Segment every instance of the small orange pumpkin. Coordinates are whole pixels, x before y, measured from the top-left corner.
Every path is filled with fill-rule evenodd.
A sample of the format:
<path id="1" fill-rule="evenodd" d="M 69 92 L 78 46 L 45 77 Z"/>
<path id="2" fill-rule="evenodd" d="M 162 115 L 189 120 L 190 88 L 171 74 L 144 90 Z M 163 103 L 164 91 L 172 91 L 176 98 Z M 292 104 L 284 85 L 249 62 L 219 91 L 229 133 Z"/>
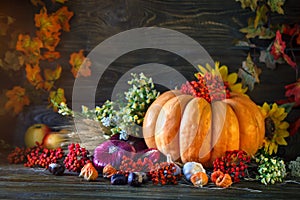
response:
<path id="1" fill-rule="evenodd" d="M 190 180 L 195 187 L 204 187 L 202 186 L 207 185 L 208 181 L 208 177 L 206 173 L 204 172 L 198 172 L 194 174 L 190 177 Z"/>
<path id="2" fill-rule="evenodd" d="M 209 103 L 203 98 L 196 97 L 182 93 L 178 90 L 172 90 L 164 93 L 155 100 L 148 109 L 145 116 L 143 126 L 143 135 L 146 143 L 149 148 L 156 148 L 166 155 L 169 153 L 174 161 L 180 161 L 184 163 L 191 161 L 202 163 L 206 167 L 211 167 L 215 159 L 224 155 L 226 151 L 239 149 L 244 151 L 253 156 L 262 145 L 265 131 L 264 123 L 264 119 L 257 105 L 248 97 L 241 94 L 231 93 L 231 98 L 216 101 Z"/>

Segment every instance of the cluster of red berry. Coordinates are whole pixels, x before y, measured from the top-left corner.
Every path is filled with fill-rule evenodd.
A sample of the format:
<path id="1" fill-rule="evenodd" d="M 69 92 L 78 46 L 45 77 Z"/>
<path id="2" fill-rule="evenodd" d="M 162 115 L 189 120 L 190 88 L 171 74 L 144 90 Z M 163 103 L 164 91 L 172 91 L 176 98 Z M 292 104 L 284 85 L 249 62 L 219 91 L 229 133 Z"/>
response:
<path id="1" fill-rule="evenodd" d="M 198 81 L 194 81 L 188 82 L 182 85 L 181 88 L 181 92 L 185 94 L 189 94 L 194 96 L 203 98 L 210 103 L 217 100 L 221 100 L 230 97 L 230 92 L 228 83 L 223 81 L 221 77 L 216 75 L 212 75 L 211 73 L 206 73 L 204 76 L 198 75 L 197 80 L 198 78 Z"/>
<path id="2" fill-rule="evenodd" d="M 149 172 L 152 168 L 154 165 L 154 163 L 150 159 L 146 157 L 142 159 L 140 158 L 136 161 L 126 156 L 123 156 L 122 159 L 121 166 L 120 164 L 119 170 L 122 172 L 127 172 L 125 173 L 132 172 Z"/>
<path id="3" fill-rule="evenodd" d="M 27 162 L 23 165 L 26 167 L 36 167 L 34 166 L 42 167 L 48 169 L 50 163 L 58 163 L 64 156 L 64 152 L 62 148 L 53 149 L 49 149 L 45 148 L 41 145 L 37 145 L 37 146 L 32 147 L 30 151 L 27 155 Z"/>
<path id="4" fill-rule="evenodd" d="M 218 158 L 213 162 L 214 170 L 214 171 L 218 171 L 219 170 L 224 173 L 228 173 L 232 178 L 233 182 L 239 182 L 240 180 L 241 179 L 245 177 L 245 173 L 247 169 L 251 159 L 250 157 L 245 151 L 241 150 L 234 150 L 232 151 L 226 151 L 225 156 Z"/>
<path id="5" fill-rule="evenodd" d="M 41 145 L 37 144 L 36 146 L 29 148 L 23 148 L 17 147 L 9 154 L 7 158 L 9 163 L 17 164 L 24 163 L 25 168 L 26 167 L 42 167 L 47 169 L 49 165 L 50 164 L 59 162 L 64 156 L 64 152 L 61 148 L 53 149 L 54 150 L 45 148 Z"/>
<path id="6" fill-rule="evenodd" d="M 80 144 L 76 143 L 78 144 L 71 143 L 68 147 L 68 153 L 64 160 L 64 162 L 65 168 L 69 170 L 70 171 L 76 172 L 80 172 L 82 168 L 85 164 L 90 163 L 91 161 L 89 157 L 89 153 L 85 148 L 80 146 Z"/>
<path id="7" fill-rule="evenodd" d="M 10 164 L 19 164 L 27 162 L 27 155 L 30 151 L 30 148 L 23 148 L 17 147 L 8 155 L 7 159 Z"/>
<path id="8" fill-rule="evenodd" d="M 175 173 L 177 172 L 177 168 L 174 163 L 165 162 L 161 162 L 163 163 L 156 164 L 154 168 L 149 172 L 149 175 L 151 179 L 153 184 L 159 184 L 163 185 L 170 184 L 178 184 L 178 180 L 180 179 L 181 175 L 181 173 Z"/>

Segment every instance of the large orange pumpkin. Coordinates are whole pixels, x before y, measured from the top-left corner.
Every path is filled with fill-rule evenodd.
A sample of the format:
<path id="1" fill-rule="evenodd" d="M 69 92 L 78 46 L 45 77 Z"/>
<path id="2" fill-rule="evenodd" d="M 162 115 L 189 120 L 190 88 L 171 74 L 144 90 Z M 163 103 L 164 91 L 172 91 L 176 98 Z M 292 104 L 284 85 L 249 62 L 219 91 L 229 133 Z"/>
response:
<path id="1" fill-rule="evenodd" d="M 156 148 L 166 155 L 170 154 L 173 160 L 180 161 L 184 163 L 191 161 L 199 162 L 206 166 L 211 166 L 213 161 L 218 157 L 223 156 L 227 150 L 243 150 L 253 156 L 262 145 L 265 131 L 264 123 L 264 119 L 257 105 L 248 97 L 241 94 L 231 93 L 230 98 L 209 103 L 203 98 L 194 97 L 190 95 L 184 94 L 177 90 L 172 90 L 164 93 L 157 98 L 151 105 L 146 113 L 143 124 L 143 135 L 146 143 L 149 148 Z"/>

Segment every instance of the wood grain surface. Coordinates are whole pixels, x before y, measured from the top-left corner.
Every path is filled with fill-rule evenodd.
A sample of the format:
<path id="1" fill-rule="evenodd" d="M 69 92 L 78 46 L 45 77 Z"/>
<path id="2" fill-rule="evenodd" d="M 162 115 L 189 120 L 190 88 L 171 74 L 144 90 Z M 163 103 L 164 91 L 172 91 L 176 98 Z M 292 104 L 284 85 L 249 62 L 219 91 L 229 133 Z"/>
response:
<path id="1" fill-rule="evenodd" d="M 62 57 L 54 65 L 58 63 L 63 66 L 64 79 L 60 79 L 57 84 L 65 89 L 65 95 L 70 103 L 72 99 L 72 93 L 74 81 L 68 62 L 70 53 L 84 49 L 86 54 L 93 50 L 97 45 L 114 35 L 130 29 L 144 27 L 162 27 L 178 31 L 192 38 L 204 47 L 215 61 L 219 61 L 229 67 L 230 72 L 236 72 L 247 55 L 248 51 L 244 49 L 235 48 L 234 44 L 237 39 L 244 39 L 244 34 L 240 33 L 239 29 L 246 26 L 248 17 L 254 15 L 248 9 L 244 10 L 240 8 L 240 3 L 233 0 L 224 1 L 220 0 L 110 0 L 72 0 L 65 4 L 74 12 L 74 16 L 71 20 L 71 31 L 63 33 L 57 50 L 62 53 Z M 172 67 L 188 78 L 192 78 L 194 71 L 190 64 L 184 59 L 172 53 L 155 49 L 143 49 L 130 52 L 116 59 L 105 72 L 99 82 L 95 100 L 97 104 L 101 104 L 106 100 L 111 98 L 113 88 L 122 75 L 136 66 L 147 63 L 160 63 Z M 51 125 L 66 123 L 63 119 L 50 111 L 40 108 L 46 105 L 47 96 L 40 96 L 36 98 L 41 103 L 27 108 L 19 117 L 1 116 L 1 137 L 12 143 L 21 144 L 24 132 L 29 125 L 36 122 L 45 122 Z M 256 103 L 271 102 L 284 98 L 284 85 L 295 82 L 295 71 L 286 64 L 280 65 L 274 70 L 267 69 L 262 63 L 257 64 L 263 69 L 260 78 L 261 82 L 255 86 L 254 90 L 248 93 Z M 10 0 L 5 0 L 0 2 L 0 13 L 16 17 L 17 31 L 34 34 L 33 18 L 38 9 L 30 4 L 30 1 Z M 284 7 L 286 15 L 274 15 L 271 23 L 300 23 L 300 7 L 297 0 L 287 0 Z M 24 74 L 17 74 L 13 82 L 0 72 L 1 88 L 10 88 L 25 80 Z M 84 98 L 85 94 L 89 94 L 91 87 L 87 86 L 82 88 L 83 94 L 79 104 L 85 104 Z M 168 71 L 161 71 L 157 70 L 157 74 L 172 80 L 172 77 L 168 77 Z M 290 114 L 292 119 L 296 118 L 299 114 L 299 109 Z M 49 11 L 56 8 L 56 5 L 48 7 Z M 299 52 L 295 52 L 298 60 L 299 60 Z"/>
<path id="2" fill-rule="evenodd" d="M 41 168 L 26 168 L 21 165 L 9 165 L 3 162 L 5 158 L 6 153 L 0 153 L 0 199 L 45 199 L 99 199 L 173 199 L 261 199 L 300 199 L 299 181 L 298 184 L 295 179 L 273 185 L 266 186 L 255 181 L 244 181 L 233 185 L 228 189 L 224 189 L 216 187 L 211 183 L 207 186 L 200 188 L 193 187 L 185 181 L 181 181 L 178 185 L 165 185 L 167 186 L 153 185 L 150 181 L 140 187 L 134 187 L 127 185 L 110 185 L 110 181 L 100 176 L 95 182 L 89 182 L 78 177 L 78 174 L 71 173 L 67 171 L 63 176 L 55 176 L 51 174 L 46 170 Z"/>

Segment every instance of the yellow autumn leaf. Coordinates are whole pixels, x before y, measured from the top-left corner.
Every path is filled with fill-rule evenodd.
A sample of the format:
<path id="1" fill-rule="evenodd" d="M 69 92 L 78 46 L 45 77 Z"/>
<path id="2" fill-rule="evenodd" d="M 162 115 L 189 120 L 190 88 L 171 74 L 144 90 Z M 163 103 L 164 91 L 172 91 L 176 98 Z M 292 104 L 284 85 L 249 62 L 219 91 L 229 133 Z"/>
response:
<path id="1" fill-rule="evenodd" d="M 50 103 L 49 107 L 53 107 L 53 110 L 56 112 L 58 108 L 57 106 L 61 104 L 60 103 L 64 102 L 65 104 L 66 100 L 64 93 L 64 89 L 62 88 L 58 88 L 57 91 L 50 91 L 48 100 Z"/>
<path id="2" fill-rule="evenodd" d="M 34 65 L 33 68 L 30 64 L 26 64 L 26 68 L 25 69 L 26 73 L 26 77 L 30 84 L 34 86 L 37 89 L 43 88 L 44 82 L 40 72 L 40 68 L 39 65 Z"/>
<path id="3" fill-rule="evenodd" d="M 23 109 L 23 107 L 30 104 L 30 102 L 29 98 L 26 94 L 26 93 L 25 89 L 19 86 L 15 86 L 12 90 L 8 90 L 6 93 L 6 98 L 7 96 L 8 100 L 5 105 L 4 109 L 7 111 L 8 111 L 12 110 L 14 115 L 16 115 L 20 113 Z"/>
<path id="4" fill-rule="evenodd" d="M 44 69 L 44 76 L 45 80 L 44 87 L 45 90 L 50 91 L 52 88 L 56 80 L 58 80 L 60 78 L 62 70 L 62 68 L 59 64 L 54 70 L 48 69 Z"/>

